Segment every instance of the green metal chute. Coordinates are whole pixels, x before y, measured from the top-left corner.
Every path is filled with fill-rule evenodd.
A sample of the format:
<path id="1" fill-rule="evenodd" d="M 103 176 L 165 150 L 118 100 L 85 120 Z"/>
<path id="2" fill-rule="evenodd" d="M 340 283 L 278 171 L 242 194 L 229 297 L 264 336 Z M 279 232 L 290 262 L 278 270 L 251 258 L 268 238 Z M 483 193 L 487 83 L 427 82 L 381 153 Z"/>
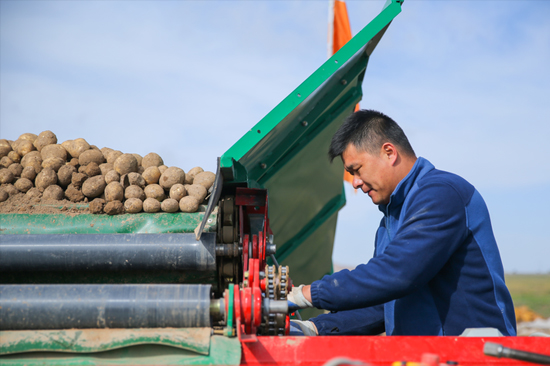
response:
<path id="1" fill-rule="evenodd" d="M 245 183 L 250 187 L 268 188 L 270 225 L 277 245 L 277 260 L 291 267 L 291 276 L 295 283 L 309 283 L 332 271 L 332 251 L 338 211 L 345 205 L 345 195 L 343 189 L 343 167 L 341 161 L 328 162 L 327 154 L 331 137 L 362 97 L 362 84 L 369 57 L 392 20 L 401 10 L 402 1 L 394 0 L 388 2 L 380 14 L 299 86 L 226 152 L 221 158 L 221 171 L 227 183 Z"/>

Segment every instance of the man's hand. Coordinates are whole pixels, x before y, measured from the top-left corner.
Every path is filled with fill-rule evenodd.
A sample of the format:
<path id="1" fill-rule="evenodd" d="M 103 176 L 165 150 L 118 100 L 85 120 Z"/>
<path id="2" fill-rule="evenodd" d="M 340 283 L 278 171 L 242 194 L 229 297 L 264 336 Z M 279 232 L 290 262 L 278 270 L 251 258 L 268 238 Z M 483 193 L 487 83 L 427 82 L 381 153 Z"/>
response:
<path id="1" fill-rule="evenodd" d="M 297 287 L 293 287 L 292 291 L 287 295 L 288 304 L 290 312 L 300 309 L 311 307 L 313 307 L 311 301 L 306 298 L 303 293 L 303 288 L 307 287 L 307 290 L 309 290 L 309 286 L 301 285 Z"/>
<path id="2" fill-rule="evenodd" d="M 310 321 L 301 321 L 292 319 L 290 322 L 290 334 L 288 335 L 295 336 L 303 336 L 301 335 L 310 336 L 317 336 L 318 332 L 316 327 L 314 323 Z"/>

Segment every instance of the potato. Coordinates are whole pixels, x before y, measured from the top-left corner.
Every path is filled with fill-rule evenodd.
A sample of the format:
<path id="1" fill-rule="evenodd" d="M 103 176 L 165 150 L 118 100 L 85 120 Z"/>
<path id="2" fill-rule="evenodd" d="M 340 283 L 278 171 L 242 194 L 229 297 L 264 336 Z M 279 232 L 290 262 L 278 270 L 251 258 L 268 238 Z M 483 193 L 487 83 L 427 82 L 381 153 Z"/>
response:
<path id="1" fill-rule="evenodd" d="M 22 171 L 21 176 L 22 178 L 26 178 L 32 181 L 35 179 L 37 174 L 35 170 L 32 166 L 26 166 Z"/>
<path id="2" fill-rule="evenodd" d="M 101 171 L 99 167 L 95 162 L 92 162 L 87 165 L 83 167 L 82 166 L 79 168 L 79 172 L 80 172 L 80 168 L 84 168 L 82 170 L 82 173 L 86 174 L 89 177 L 100 175 L 101 175 Z"/>
<path id="3" fill-rule="evenodd" d="M 76 172 L 72 174 L 71 179 L 71 184 L 73 184 L 77 189 L 81 189 L 81 188 L 83 184 L 88 178 L 89 177 L 85 174 L 81 173 L 76 173 Z"/>
<path id="4" fill-rule="evenodd" d="M 131 154 L 122 154 L 117 158 L 113 164 L 115 169 L 118 173 L 122 175 L 127 174 L 133 172 L 137 172 L 138 166 L 137 159 Z"/>
<path id="5" fill-rule="evenodd" d="M 60 186 L 56 185 L 50 185 L 44 190 L 42 198 L 45 200 L 63 200 L 64 196 L 64 192 L 62 188 Z"/>
<path id="6" fill-rule="evenodd" d="M 144 168 L 147 168 L 153 166 L 160 166 L 164 164 L 163 159 L 157 154 L 152 152 L 143 157 L 141 164 Z"/>
<path id="7" fill-rule="evenodd" d="M 215 180 L 215 174 L 211 172 L 203 172 L 198 174 L 196 174 L 194 179 L 193 184 L 199 184 L 205 187 L 206 189 L 207 190 L 211 188 Z"/>
<path id="8" fill-rule="evenodd" d="M 15 177 L 14 176 L 12 172 L 8 169 L 6 168 L 2 168 L 4 169 L 0 169 L 0 184 L 4 184 L 11 183 L 13 182 Z"/>
<path id="9" fill-rule="evenodd" d="M 111 201 L 106 204 L 104 208 L 105 213 L 109 215 L 115 215 L 124 213 L 124 207 L 121 201 Z"/>
<path id="10" fill-rule="evenodd" d="M 178 201 L 177 201 L 174 199 L 168 198 L 161 203 L 161 208 L 163 212 L 173 213 L 178 211 L 179 207 Z"/>
<path id="11" fill-rule="evenodd" d="M 41 153 L 37 151 L 33 151 L 24 156 L 21 160 L 21 164 L 25 169 L 27 166 L 31 166 L 35 169 L 35 173 L 39 173 L 42 169 L 42 165 L 41 165 L 43 160 L 41 156 Z"/>
<path id="12" fill-rule="evenodd" d="M 96 150 L 98 151 L 102 151 L 95 145 L 90 145 L 90 149 Z"/>
<path id="13" fill-rule="evenodd" d="M 36 177 L 35 181 L 35 185 L 42 193 L 48 186 L 52 185 L 57 184 L 57 175 L 55 171 L 53 169 L 49 168 L 44 168 Z"/>
<path id="14" fill-rule="evenodd" d="M 141 176 L 145 170 L 145 168 L 143 166 L 139 165 L 138 166 L 137 174 L 138 172 Z"/>
<path id="15" fill-rule="evenodd" d="M 143 201 L 137 198 L 128 198 L 124 203 L 124 207 L 126 212 L 129 213 L 137 213 L 141 212 L 143 208 Z"/>
<path id="16" fill-rule="evenodd" d="M 196 212 L 199 206 L 199 202 L 195 197 L 191 196 L 186 196 L 181 199 L 179 203 L 179 207 L 182 212 L 193 213 L 191 212 Z"/>
<path id="17" fill-rule="evenodd" d="M 112 150 L 108 152 L 106 157 L 107 161 L 107 163 L 111 163 L 114 164 L 114 163 L 123 153 L 120 151 L 116 150 Z"/>
<path id="18" fill-rule="evenodd" d="M 57 172 L 61 167 L 65 165 L 66 161 L 62 159 L 58 158 L 48 158 L 44 160 L 43 161 L 41 165 L 44 168 L 50 168 Z"/>
<path id="19" fill-rule="evenodd" d="M 91 177 L 85 180 L 82 186 L 82 192 L 85 196 L 89 198 L 93 198 L 101 196 L 105 190 L 107 183 L 105 183 L 105 176 L 101 175 L 96 175 L 95 177 Z"/>
<path id="20" fill-rule="evenodd" d="M 147 184 L 157 184 L 160 178 L 161 174 L 157 166 L 152 166 L 147 168 L 146 168 L 142 175 L 145 180 Z"/>
<path id="21" fill-rule="evenodd" d="M 168 167 L 164 165 L 162 165 L 158 167 L 159 171 L 160 171 L 161 175 L 168 169 Z"/>
<path id="22" fill-rule="evenodd" d="M 71 183 L 72 179 L 72 174 L 76 172 L 76 168 L 74 166 L 70 165 L 64 165 L 59 169 L 57 173 L 58 177 L 58 184 L 62 187 L 66 187 Z"/>
<path id="23" fill-rule="evenodd" d="M 99 166 L 102 175 L 107 175 L 107 173 L 114 170 L 114 167 L 112 163 L 102 163 L 104 164 L 100 164 Z"/>
<path id="24" fill-rule="evenodd" d="M 89 207 L 91 213 L 94 214 L 100 214 L 104 213 L 104 209 L 106 202 L 104 199 L 98 198 L 96 198 L 90 202 Z"/>
<path id="25" fill-rule="evenodd" d="M 105 158 L 107 158 L 107 154 L 113 151 L 114 151 L 114 150 L 108 147 L 104 147 L 99 150 L 103 153 L 103 154 Z"/>
<path id="26" fill-rule="evenodd" d="M 7 193 L 3 188 L 0 188 L 0 202 L 2 202 L 6 201 L 9 197 L 8 191 Z"/>
<path id="27" fill-rule="evenodd" d="M 81 190 L 71 183 L 67 188 L 65 191 L 65 197 L 71 201 L 74 202 L 80 202 L 84 200 L 84 195 Z M 74 173 L 77 174 L 79 173 Z"/>
<path id="28" fill-rule="evenodd" d="M 179 202 L 182 198 L 188 194 L 186 189 L 185 188 L 182 184 L 175 184 L 170 188 L 169 197 Z"/>
<path id="29" fill-rule="evenodd" d="M 141 166 L 142 159 L 143 159 L 141 155 L 136 153 L 132 153 L 132 154 L 136 159 L 138 163 L 138 166 Z"/>
<path id="30" fill-rule="evenodd" d="M 29 190 L 34 187 L 34 185 L 32 181 L 26 178 L 20 178 L 15 182 L 14 187 L 17 189 L 21 192 L 25 193 Z"/>
<path id="31" fill-rule="evenodd" d="M 124 197 L 124 190 L 121 184 L 117 181 L 114 181 L 110 183 L 105 187 L 105 199 L 107 202 L 116 201 L 123 201 Z"/>
<path id="32" fill-rule="evenodd" d="M 105 163 L 105 159 L 101 151 L 99 150 L 91 149 L 85 151 L 81 153 L 78 159 L 79 159 L 79 165 L 84 166 L 88 165 L 92 162 L 96 163 L 98 166 L 101 164 Z"/>
<path id="33" fill-rule="evenodd" d="M 128 174 L 125 174 L 120 176 L 120 181 L 119 181 L 125 190 L 129 185 L 130 187 L 129 177 L 128 179 Z"/>
<path id="34" fill-rule="evenodd" d="M 72 159 L 68 161 L 68 165 L 69 164 L 73 166 L 77 167 L 79 166 L 79 162 L 78 158 L 70 158 Z"/>
<path id="35" fill-rule="evenodd" d="M 147 198 L 152 198 L 157 200 L 160 202 L 164 200 L 165 198 L 165 193 L 163 189 L 160 185 L 156 184 L 152 184 L 145 187 L 144 192 Z"/>
<path id="36" fill-rule="evenodd" d="M 62 145 L 70 155 L 73 158 L 79 158 L 81 154 L 85 151 L 90 150 L 90 146 L 86 140 L 82 138 L 80 138 L 73 140 L 69 140 L 62 143 Z"/>
<path id="37" fill-rule="evenodd" d="M 33 144 L 38 151 L 41 151 L 43 147 L 44 147 L 51 144 L 57 144 L 57 139 L 56 135 L 52 132 L 48 130 L 40 133 L 37 138 L 34 142 Z"/>
<path id="38" fill-rule="evenodd" d="M 18 190 L 11 184 L 6 184 L 2 186 L 2 189 L 6 191 L 9 195 L 11 197 L 16 195 L 19 194 L 19 190 Z"/>
<path id="39" fill-rule="evenodd" d="M 66 150 L 70 155 L 70 153 L 71 145 L 73 144 L 74 140 L 67 140 L 61 143 L 61 144 Z"/>
<path id="40" fill-rule="evenodd" d="M 43 195 L 42 194 L 38 188 L 34 187 L 30 189 L 26 192 L 26 194 L 27 196 L 33 198 L 39 198 Z"/>
<path id="41" fill-rule="evenodd" d="M 143 210 L 148 213 L 153 213 L 157 212 L 161 210 L 161 203 L 157 200 L 153 198 L 147 198 L 143 203 Z"/>
<path id="42" fill-rule="evenodd" d="M 19 139 L 14 142 L 13 146 L 13 150 L 17 152 L 20 156 L 23 156 L 34 150 L 35 150 L 34 146 L 31 141 L 22 139 Z"/>
<path id="43" fill-rule="evenodd" d="M 8 168 L 8 170 L 10 170 L 14 176 L 15 177 L 20 177 L 22 173 L 23 169 L 22 165 L 18 163 L 13 163 L 15 164 L 11 164 Z M 34 178 L 35 177 L 31 178 L 34 179 Z M 33 170 L 34 172 L 34 167 Z"/>
<path id="44" fill-rule="evenodd" d="M 2 139 L 0 139 L 0 157 L 2 157 L 6 156 L 13 150 L 10 143 L 9 144 L 8 140 Z"/>
<path id="45" fill-rule="evenodd" d="M 159 185 L 167 190 L 171 188 L 174 184 L 183 184 L 185 179 L 185 172 L 181 169 L 177 167 L 170 167 L 162 174 L 159 180 Z"/>
<path id="46" fill-rule="evenodd" d="M 99 175 L 86 179 L 82 185 L 82 192 L 86 197 L 91 198 L 95 198 L 101 195 L 104 191 L 106 186 L 105 178 L 103 175 Z"/>
<path id="47" fill-rule="evenodd" d="M 21 157 L 18 153 L 14 151 L 10 151 L 7 156 L 14 162 L 16 163 L 20 163 L 21 161 Z M 0 155 L 1 157 L 1 153 Z"/>
<path id="48" fill-rule="evenodd" d="M 188 184 L 193 184 L 194 177 L 198 174 L 204 172 L 204 170 L 200 167 L 194 167 L 186 173 L 185 183 Z"/>
<path id="49" fill-rule="evenodd" d="M 128 186 L 125 190 L 124 197 L 127 199 L 136 198 L 140 200 L 140 201 L 144 201 L 146 198 L 144 191 L 141 187 L 134 185 L 130 185 L 132 186 Z"/>
<path id="50" fill-rule="evenodd" d="M 7 168 L 14 163 L 12 159 L 11 159 L 7 156 L 5 156 L 0 159 L 0 167 L 3 168 Z"/>
<path id="51" fill-rule="evenodd" d="M 120 175 L 114 170 L 109 170 L 105 175 L 105 179 L 107 184 L 111 183 L 112 182 L 119 182 L 120 180 Z"/>
<path id="52" fill-rule="evenodd" d="M 140 174 L 132 172 L 128 174 L 128 178 L 130 185 L 136 185 L 144 189 L 147 184 L 145 180 Z"/>
<path id="53" fill-rule="evenodd" d="M 199 204 L 203 202 L 207 194 L 207 191 L 205 187 L 199 184 L 193 184 L 187 188 L 188 195 L 195 197 L 199 202 Z"/>
<path id="54" fill-rule="evenodd" d="M 35 134 L 31 133 L 25 133 L 21 135 L 20 135 L 18 139 L 22 140 L 26 140 L 31 142 L 32 143 L 39 137 Z"/>
<path id="55" fill-rule="evenodd" d="M 50 145 L 44 146 L 40 152 L 40 155 L 43 161 L 49 158 L 59 158 L 65 161 L 67 160 L 67 150 L 61 145 L 56 144 L 52 144 Z"/>

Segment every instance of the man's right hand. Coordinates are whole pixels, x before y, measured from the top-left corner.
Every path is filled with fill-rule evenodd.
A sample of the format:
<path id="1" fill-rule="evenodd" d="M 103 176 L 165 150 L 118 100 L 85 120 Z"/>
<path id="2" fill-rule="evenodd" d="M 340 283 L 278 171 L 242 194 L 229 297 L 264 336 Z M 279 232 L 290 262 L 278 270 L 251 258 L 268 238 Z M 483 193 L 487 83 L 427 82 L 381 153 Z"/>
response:
<path id="1" fill-rule="evenodd" d="M 288 335 L 295 336 L 317 336 L 318 334 L 317 329 L 314 323 L 310 321 L 301 321 L 292 319 L 290 322 L 290 334 Z"/>
<path id="2" fill-rule="evenodd" d="M 305 298 L 302 292 L 303 285 L 297 286 L 299 287 L 294 286 L 291 292 L 287 296 L 289 311 L 292 312 L 300 309 L 313 307 L 312 303 Z"/>

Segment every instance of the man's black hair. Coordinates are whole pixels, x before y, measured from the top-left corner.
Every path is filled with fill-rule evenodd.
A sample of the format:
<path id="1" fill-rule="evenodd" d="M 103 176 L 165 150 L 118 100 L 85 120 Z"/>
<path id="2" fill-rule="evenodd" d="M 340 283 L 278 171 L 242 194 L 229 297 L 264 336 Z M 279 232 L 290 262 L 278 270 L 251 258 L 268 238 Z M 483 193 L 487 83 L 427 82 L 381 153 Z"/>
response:
<path id="1" fill-rule="evenodd" d="M 338 156 L 341 156 L 349 144 L 353 144 L 358 150 L 367 152 L 371 154 L 378 154 L 380 149 L 384 143 L 389 142 L 399 148 L 402 153 L 409 156 L 416 156 L 405 134 L 398 124 L 389 117 L 377 111 L 371 110 L 360 110 L 348 116 L 344 122 L 333 136 L 331 142 L 329 150 L 329 158 L 331 162 Z"/>

